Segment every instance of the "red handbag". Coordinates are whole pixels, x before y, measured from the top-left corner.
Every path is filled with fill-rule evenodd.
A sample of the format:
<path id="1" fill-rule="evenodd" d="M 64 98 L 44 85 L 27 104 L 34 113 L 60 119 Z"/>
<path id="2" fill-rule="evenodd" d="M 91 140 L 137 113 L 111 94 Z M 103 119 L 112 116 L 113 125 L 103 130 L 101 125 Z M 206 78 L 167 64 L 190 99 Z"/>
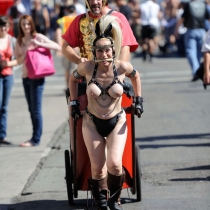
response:
<path id="1" fill-rule="evenodd" d="M 50 50 L 46 48 L 41 47 L 37 47 L 37 48 L 30 50 L 27 51 L 26 55 L 25 64 L 27 68 L 28 72 L 28 78 L 32 79 L 36 79 L 41 78 L 52 75 L 56 72 L 54 71 L 56 71 L 54 67 L 53 60 Z"/>

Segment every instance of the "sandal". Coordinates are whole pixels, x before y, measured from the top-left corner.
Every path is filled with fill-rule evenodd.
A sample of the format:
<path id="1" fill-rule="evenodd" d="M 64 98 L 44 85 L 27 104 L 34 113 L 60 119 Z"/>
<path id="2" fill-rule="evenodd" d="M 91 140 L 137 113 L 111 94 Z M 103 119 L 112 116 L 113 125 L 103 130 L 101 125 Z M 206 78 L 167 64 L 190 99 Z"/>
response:
<path id="1" fill-rule="evenodd" d="M 24 142 L 19 145 L 21 147 L 31 147 L 35 146 L 30 140 L 25 142 Z"/>

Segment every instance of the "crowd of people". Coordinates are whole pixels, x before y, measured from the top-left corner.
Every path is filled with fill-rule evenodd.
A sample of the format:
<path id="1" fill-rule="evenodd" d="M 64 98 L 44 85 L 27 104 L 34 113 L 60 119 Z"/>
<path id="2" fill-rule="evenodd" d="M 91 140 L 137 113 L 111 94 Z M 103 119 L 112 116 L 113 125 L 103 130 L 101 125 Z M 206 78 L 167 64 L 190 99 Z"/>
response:
<path id="1" fill-rule="evenodd" d="M 144 0 L 146 1 L 138 0 L 109 0 L 109 7 L 124 14 L 130 25 L 137 41 L 142 48 L 142 59 L 152 61 L 152 58 L 155 52 L 158 52 L 165 56 L 172 53 L 178 56 L 187 56 L 186 49 L 187 48 L 185 38 L 187 35 L 187 27 L 183 22 L 179 23 L 182 18 L 187 1 L 177 0 L 164 0 L 160 1 L 152 0 Z M 54 7 L 50 7 L 47 5 L 43 5 L 41 0 L 27 1 L 15 0 L 15 4 L 8 11 L 8 15 L 13 19 L 14 23 L 13 31 L 15 36 L 17 37 L 17 27 L 18 19 L 21 15 L 26 13 L 32 16 L 35 23 L 36 29 L 37 32 L 46 35 L 51 39 L 59 43 L 61 35 L 59 29 L 60 27 L 57 20 L 68 15 L 65 8 L 70 5 L 75 5 L 75 14 L 78 15 L 82 14 L 86 11 L 84 2 L 80 0 L 65 0 L 55 1 Z M 206 19 L 203 27 L 205 31 L 208 31 L 210 25 L 208 20 Z M 206 12 L 210 14 L 210 7 L 209 0 L 206 0 L 205 4 L 206 8 Z M 29 13 L 26 7 L 28 7 L 29 1 L 32 9 Z M 202 0 L 201 4 L 205 3 Z M 201 0 L 192 0 L 197 1 Z"/>

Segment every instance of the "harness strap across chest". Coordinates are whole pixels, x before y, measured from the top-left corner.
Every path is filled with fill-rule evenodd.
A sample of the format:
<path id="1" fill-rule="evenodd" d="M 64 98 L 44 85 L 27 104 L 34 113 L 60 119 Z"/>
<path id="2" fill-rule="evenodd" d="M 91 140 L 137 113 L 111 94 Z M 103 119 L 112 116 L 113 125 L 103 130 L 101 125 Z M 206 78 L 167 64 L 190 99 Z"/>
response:
<path id="1" fill-rule="evenodd" d="M 113 67 L 114 79 L 112 83 L 105 88 L 102 88 L 101 86 L 95 79 L 97 71 L 98 64 L 96 64 L 95 67 L 95 69 L 94 69 L 92 77 L 88 84 L 89 85 L 93 83 L 101 90 L 101 92 L 100 96 L 103 95 L 109 95 L 108 91 L 113 85 L 117 83 L 121 85 L 123 88 L 123 85 L 119 79 L 117 73 L 115 65 Z"/>

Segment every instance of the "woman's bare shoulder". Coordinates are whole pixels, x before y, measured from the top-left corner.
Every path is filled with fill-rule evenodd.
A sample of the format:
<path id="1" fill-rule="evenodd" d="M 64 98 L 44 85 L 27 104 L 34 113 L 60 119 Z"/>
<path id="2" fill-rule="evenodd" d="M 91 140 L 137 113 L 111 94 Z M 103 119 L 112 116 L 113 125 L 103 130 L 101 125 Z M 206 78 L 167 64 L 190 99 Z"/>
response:
<path id="1" fill-rule="evenodd" d="M 94 66 L 94 62 L 92 61 L 86 61 L 81 63 L 77 66 L 83 69 L 84 67 L 84 69 L 88 68 L 88 69 L 93 66 Z"/>
<path id="2" fill-rule="evenodd" d="M 43 42 L 48 39 L 48 37 L 40 33 L 36 33 L 35 38 L 37 40 L 41 42 Z"/>
<path id="3" fill-rule="evenodd" d="M 116 65 L 118 68 L 118 70 L 125 73 L 125 72 L 130 71 L 130 69 L 134 68 L 133 67 L 130 62 L 123 61 L 119 60 L 116 61 Z"/>
<path id="4" fill-rule="evenodd" d="M 86 74 L 88 74 L 93 71 L 95 65 L 94 61 L 87 61 L 80 63 L 78 66 L 78 71 L 81 71 L 85 73 Z"/>

